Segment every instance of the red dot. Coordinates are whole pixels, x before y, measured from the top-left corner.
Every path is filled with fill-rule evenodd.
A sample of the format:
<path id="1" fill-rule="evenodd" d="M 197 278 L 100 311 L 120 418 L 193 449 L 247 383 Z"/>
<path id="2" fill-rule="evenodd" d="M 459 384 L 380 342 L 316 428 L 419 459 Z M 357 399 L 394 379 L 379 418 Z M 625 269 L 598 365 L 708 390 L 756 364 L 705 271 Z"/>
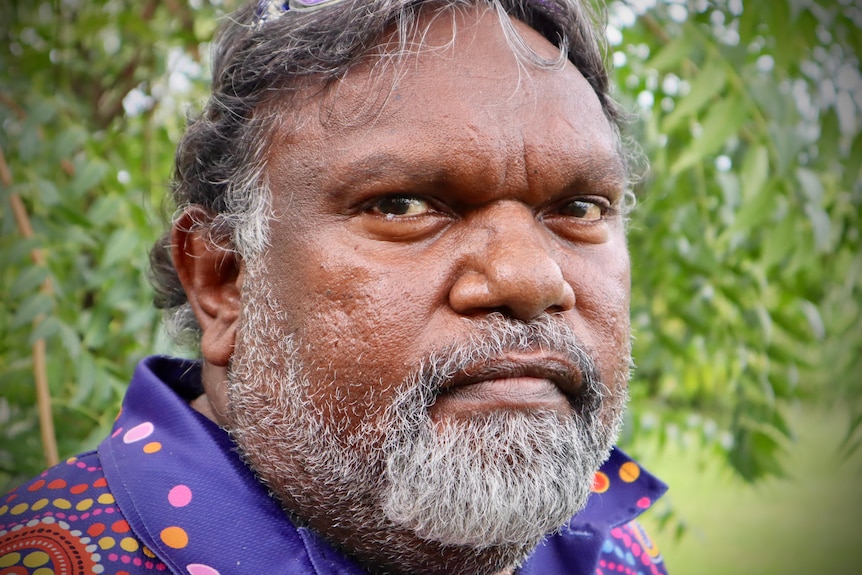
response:
<path id="1" fill-rule="evenodd" d="M 28 487 L 28 491 L 32 491 L 30 492 L 36 491 L 40 489 L 46 484 L 45 480 L 41 479 L 40 479 Z"/>
<path id="2" fill-rule="evenodd" d="M 92 525 L 87 529 L 87 534 L 92 537 L 96 537 L 102 534 L 105 530 L 106 526 L 101 523 L 96 523 Z"/>
<path id="3" fill-rule="evenodd" d="M 89 485 L 85 484 L 81 484 L 73 486 L 69 489 L 71 493 L 76 495 L 82 493 L 88 489 Z"/>
<path id="4" fill-rule="evenodd" d="M 119 520 L 112 524 L 111 528 L 114 532 L 119 533 L 124 533 L 130 531 L 130 528 L 126 520 Z"/>
<path id="5" fill-rule="evenodd" d="M 104 487 L 108 484 L 107 483 L 106 479 L 103 477 L 93 482 L 93 487 L 100 488 L 100 487 Z"/>
<path id="6" fill-rule="evenodd" d="M 66 481 L 62 479 L 56 479 L 47 484 L 48 489 L 61 489 L 66 487 L 67 485 Z"/>

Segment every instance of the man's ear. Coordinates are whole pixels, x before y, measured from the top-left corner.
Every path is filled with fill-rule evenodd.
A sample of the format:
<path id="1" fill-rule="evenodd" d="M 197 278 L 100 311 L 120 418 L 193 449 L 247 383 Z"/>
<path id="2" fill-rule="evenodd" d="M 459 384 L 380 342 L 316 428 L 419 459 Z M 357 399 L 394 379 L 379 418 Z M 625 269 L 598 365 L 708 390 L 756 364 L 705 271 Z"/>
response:
<path id="1" fill-rule="evenodd" d="M 233 251 L 213 242 L 210 226 L 214 216 L 200 207 L 190 207 L 174 222 L 172 230 L 172 254 L 174 265 L 190 304 L 202 331 L 201 350 L 204 360 L 216 366 L 226 367 L 233 352 L 240 307 L 240 297 L 243 275 L 241 258 Z"/>

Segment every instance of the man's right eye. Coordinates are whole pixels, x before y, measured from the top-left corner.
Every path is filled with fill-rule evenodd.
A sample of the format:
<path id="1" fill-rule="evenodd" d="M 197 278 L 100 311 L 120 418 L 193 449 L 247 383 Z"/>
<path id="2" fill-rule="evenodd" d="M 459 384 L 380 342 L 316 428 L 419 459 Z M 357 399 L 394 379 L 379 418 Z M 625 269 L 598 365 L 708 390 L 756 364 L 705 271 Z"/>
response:
<path id="1" fill-rule="evenodd" d="M 406 217 L 423 215 L 433 211 L 428 201 L 422 199 L 414 196 L 398 195 L 384 197 L 369 205 L 368 212 L 382 215 L 388 218 L 399 217 Z"/>

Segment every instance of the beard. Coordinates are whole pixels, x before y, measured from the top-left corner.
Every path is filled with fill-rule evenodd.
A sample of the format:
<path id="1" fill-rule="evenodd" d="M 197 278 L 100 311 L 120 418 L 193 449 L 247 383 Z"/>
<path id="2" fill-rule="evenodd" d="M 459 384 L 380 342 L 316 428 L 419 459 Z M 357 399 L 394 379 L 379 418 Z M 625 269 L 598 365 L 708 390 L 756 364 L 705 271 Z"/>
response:
<path id="1" fill-rule="evenodd" d="M 228 380 L 228 428 L 245 459 L 298 523 L 310 525 L 375 572 L 460 572 L 491 573 L 518 566 L 544 537 L 560 528 L 587 503 L 596 469 L 606 460 L 617 437 L 627 397 L 630 360 L 627 353 L 605 386 L 592 359 L 569 327 L 548 315 L 527 324 L 496 313 L 469 322 L 469 339 L 429 354 L 402 382 L 387 387 L 377 382 L 340 382 L 327 370 L 313 367 L 300 350 L 314 353 L 283 328 L 285 315 L 264 282 L 250 269 L 245 284 L 243 314 Z M 534 352 L 540 350 L 564 356 L 579 367 L 581 385 L 568 414 L 553 410 L 491 410 L 434 423 L 428 410 L 453 376 L 487 360 L 518 352 Z M 339 390 L 321 402 L 321 389 L 352 390 L 358 397 L 340 396 Z M 354 424 L 346 424 L 345 413 L 350 413 Z"/>

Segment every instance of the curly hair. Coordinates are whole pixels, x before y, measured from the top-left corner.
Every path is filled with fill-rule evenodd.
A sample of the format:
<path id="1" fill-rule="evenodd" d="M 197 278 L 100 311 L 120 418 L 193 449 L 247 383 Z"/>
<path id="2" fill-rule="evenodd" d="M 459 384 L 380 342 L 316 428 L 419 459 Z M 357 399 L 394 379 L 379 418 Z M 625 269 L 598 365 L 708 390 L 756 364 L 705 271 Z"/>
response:
<path id="1" fill-rule="evenodd" d="M 497 12 L 511 50 L 523 60 L 542 67 L 560 67 L 568 58 L 592 86 L 612 127 L 616 130 L 621 157 L 630 160 L 619 135 L 625 116 L 610 94 L 610 81 L 605 61 L 603 21 L 598 10 L 582 0 L 346 0 L 334 6 L 308 12 L 288 12 L 272 20 L 261 21 L 254 0 L 227 17 L 214 42 L 212 93 L 200 115 L 190 120 L 176 153 L 172 195 L 178 214 L 190 206 L 198 206 L 211 217 L 196 224 L 212 237 L 214 244 L 250 260 L 267 247 L 270 196 L 265 175 L 265 155 L 281 114 L 290 107 L 291 95 L 312 84 L 329 86 L 394 32 L 398 45 L 386 52 L 396 58 L 415 51 L 416 23 L 421 10 L 453 10 L 474 5 L 486 5 Z M 169 229 L 153 246 L 150 256 L 150 280 L 155 290 L 155 307 L 165 310 L 166 329 L 175 342 L 193 347 L 199 342 L 200 330 L 172 261 Z M 527 24 L 560 49 L 560 57 L 553 61 L 543 59 L 528 48 L 512 25 L 512 17 Z"/>

